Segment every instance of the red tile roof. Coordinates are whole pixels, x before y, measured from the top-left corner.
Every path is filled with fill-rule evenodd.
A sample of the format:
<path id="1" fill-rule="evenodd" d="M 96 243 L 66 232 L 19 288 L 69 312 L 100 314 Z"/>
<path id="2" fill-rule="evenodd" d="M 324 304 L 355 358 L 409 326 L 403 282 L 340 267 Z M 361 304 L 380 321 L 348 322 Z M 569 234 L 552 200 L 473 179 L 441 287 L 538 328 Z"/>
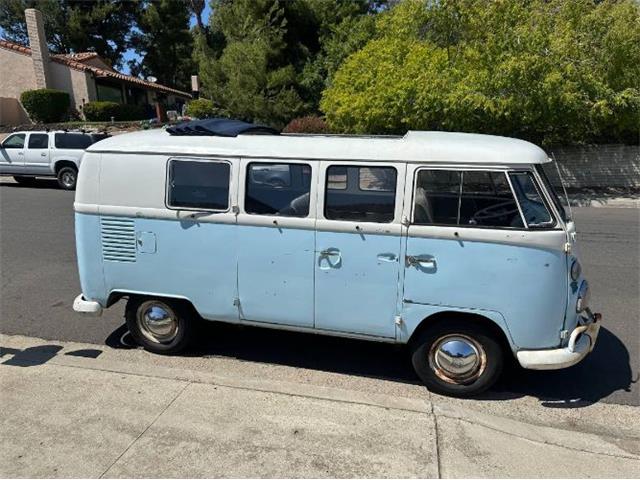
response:
<path id="1" fill-rule="evenodd" d="M 50 55 L 50 59 L 57 63 L 65 65 L 73 69 L 92 73 L 97 78 L 112 78 L 137 85 L 160 92 L 173 94 L 187 98 L 192 97 L 188 93 L 159 84 L 149 82 L 136 77 L 122 74 L 114 70 L 109 70 L 82 63 L 84 61 L 99 56 L 94 52 L 81 52 L 73 54 L 54 54 Z M 31 49 L 15 43 L 0 39 L 0 47 L 9 50 L 25 55 L 31 56 Z"/>

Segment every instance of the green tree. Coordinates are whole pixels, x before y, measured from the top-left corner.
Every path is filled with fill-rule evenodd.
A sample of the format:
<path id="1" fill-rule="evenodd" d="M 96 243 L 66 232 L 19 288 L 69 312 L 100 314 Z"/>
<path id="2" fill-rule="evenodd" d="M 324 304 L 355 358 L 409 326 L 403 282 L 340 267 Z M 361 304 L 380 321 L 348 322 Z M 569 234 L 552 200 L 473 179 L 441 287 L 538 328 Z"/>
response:
<path id="1" fill-rule="evenodd" d="M 343 20 L 364 15 L 380 3 L 363 0 L 235 0 L 214 0 L 212 4 L 212 14 L 208 33 L 196 32 L 194 54 L 198 64 L 204 93 L 230 116 L 282 126 L 299 114 L 317 111 L 321 91 L 325 88 L 329 65 L 335 63 L 339 55 L 334 55 L 327 59 L 329 48 L 324 47 Z M 340 30 L 343 39 L 348 36 L 347 27 Z M 322 55 L 323 61 L 316 61 Z"/>
<path id="2" fill-rule="evenodd" d="M 187 5 L 183 0 L 146 0 L 137 18 L 137 28 L 132 36 L 131 45 L 136 52 L 140 56 L 140 60 L 133 60 L 129 62 L 132 75 L 140 75 L 145 77 L 151 75 L 157 78 L 160 83 L 176 87 L 183 90 L 190 91 L 190 76 L 196 73 L 196 66 L 192 59 L 193 43 L 189 22 L 191 14 Z"/>
<path id="3" fill-rule="evenodd" d="M 323 96 L 321 106 L 332 128 L 349 132 L 400 133 L 410 129 L 456 130 L 510 135 L 545 143 L 600 141 L 638 141 L 640 110 L 640 7 L 632 0 L 594 2 L 590 0 L 524 0 L 509 2 L 486 2 L 475 0 L 428 2 L 406 0 L 377 18 L 374 38 L 342 64 Z"/>
<path id="4" fill-rule="evenodd" d="M 28 8 L 36 8 L 42 11 L 44 17 L 47 40 L 52 51 L 56 53 L 69 53 L 83 51 L 94 51 L 117 68 L 122 65 L 123 55 L 129 46 L 129 41 L 136 14 L 140 7 L 140 3 L 127 0 L 94 0 L 89 2 L 84 0 L 1 0 L 0 5 L 0 26 L 4 31 L 4 35 L 8 40 L 27 45 L 28 39 L 24 10 Z"/>

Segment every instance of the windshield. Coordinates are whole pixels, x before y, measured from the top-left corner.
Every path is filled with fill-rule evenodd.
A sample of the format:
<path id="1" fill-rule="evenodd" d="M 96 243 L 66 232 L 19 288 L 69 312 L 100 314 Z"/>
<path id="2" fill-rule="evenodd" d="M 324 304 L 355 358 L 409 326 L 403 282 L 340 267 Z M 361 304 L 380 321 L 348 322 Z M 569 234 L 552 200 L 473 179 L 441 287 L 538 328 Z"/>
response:
<path id="1" fill-rule="evenodd" d="M 534 165 L 537 171 L 542 179 L 543 183 L 551 198 L 556 208 L 560 214 L 564 222 L 567 222 L 571 220 L 571 210 L 567 197 L 558 195 L 557 191 L 550 180 L 550 177 L 556 180 L 556 184 L 561 186 L 563 185 L 559 170 L 557 168 L 555 162 L 551 162 L 544 165 Z"/>

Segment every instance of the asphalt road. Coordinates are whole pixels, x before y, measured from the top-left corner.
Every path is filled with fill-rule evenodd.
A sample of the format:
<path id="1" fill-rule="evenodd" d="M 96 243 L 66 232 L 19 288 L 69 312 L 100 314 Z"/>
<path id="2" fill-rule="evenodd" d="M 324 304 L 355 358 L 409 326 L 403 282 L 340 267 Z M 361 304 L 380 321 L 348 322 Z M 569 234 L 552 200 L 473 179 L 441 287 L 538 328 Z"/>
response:
<path id="1" fill-rule="evenodd" d="M 543 405 L 553 408 L 574 408 L 600 401 L 622 404 L 640 405 L 639 369 L 640 365 L 640 210 L 628 208 L 575 208 L 574 212 L 577 224 L 584 269 L 591 283 L 594 309 L 603 313 L 604 321 L 597 347 L 581 364 L 562 371 L 538 372 L 512 368 L 485 398 L 507 400 L 525 395 L 537 397 Z M 84 317 L 72 311 L 72 301 L 80 290 L 76 267 L 72 205 L 74 193 L 58 190 L 54 182 L 43 181 L 36 187 L 22 187 L 0 176 L 0 332 L 7 334 L 16 334 L 58 340 L 106 344 L 115 348 L 128 348 L 119 341 L 127 338 L 122 317 L 123 305 L 119 304 L 106 311 L 101 318 Z M 242 327 L 216 325 L 209 328 L 189 355 L 223 356 L 245 361 L 279 364 L 358 376 L 385 378 L 406 383 L 418 383 L 403 349 L 394 346 L 320 336 Z"/>

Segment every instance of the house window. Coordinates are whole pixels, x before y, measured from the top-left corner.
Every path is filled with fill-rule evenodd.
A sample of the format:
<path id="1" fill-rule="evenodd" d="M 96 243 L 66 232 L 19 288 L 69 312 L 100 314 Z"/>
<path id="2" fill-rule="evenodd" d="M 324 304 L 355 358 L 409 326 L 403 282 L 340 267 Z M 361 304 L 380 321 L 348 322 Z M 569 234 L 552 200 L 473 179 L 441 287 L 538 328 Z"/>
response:
<path id="1" fill-rule="evenodd" d="M 124 103 L 123 98 L 121 85 L 117 84 L 106 83 L 100 82 L 96 82 L 97 97 L 99 101 L 109 101 L 117 103 Z"/>

